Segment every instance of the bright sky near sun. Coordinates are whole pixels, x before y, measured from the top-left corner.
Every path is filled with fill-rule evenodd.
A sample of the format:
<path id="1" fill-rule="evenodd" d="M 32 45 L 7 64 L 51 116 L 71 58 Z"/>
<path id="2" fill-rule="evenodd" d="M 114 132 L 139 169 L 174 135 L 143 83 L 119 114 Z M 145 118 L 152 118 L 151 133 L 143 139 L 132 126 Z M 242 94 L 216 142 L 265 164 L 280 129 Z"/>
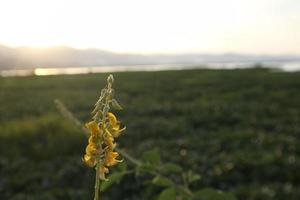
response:
<path id="1" fill-rule="evenodd" d="M 185 52 L 210 53 L 235 52 L 240 53 L 300 53 L 300 0 L 25 0 L 0 0 L 0 44 L 11 46 L 31 46 L 44 47 L 58 45 L 64 45 L 79 48 L 98 48 L 117 52 L 140 53 L 181 53 Z"/>

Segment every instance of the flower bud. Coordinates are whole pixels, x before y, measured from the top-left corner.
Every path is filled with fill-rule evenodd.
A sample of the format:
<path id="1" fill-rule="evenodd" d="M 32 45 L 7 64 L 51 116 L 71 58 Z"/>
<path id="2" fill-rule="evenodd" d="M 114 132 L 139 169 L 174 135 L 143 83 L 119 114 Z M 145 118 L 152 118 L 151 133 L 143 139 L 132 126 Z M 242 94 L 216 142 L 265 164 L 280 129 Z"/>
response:
<path id="1" fill-rule="evenodd" d="M 110 74 L 107 79 L 107 81 L 109 84 L 113 84 L 114 80 L 113 76 L 114 75 Z"/>

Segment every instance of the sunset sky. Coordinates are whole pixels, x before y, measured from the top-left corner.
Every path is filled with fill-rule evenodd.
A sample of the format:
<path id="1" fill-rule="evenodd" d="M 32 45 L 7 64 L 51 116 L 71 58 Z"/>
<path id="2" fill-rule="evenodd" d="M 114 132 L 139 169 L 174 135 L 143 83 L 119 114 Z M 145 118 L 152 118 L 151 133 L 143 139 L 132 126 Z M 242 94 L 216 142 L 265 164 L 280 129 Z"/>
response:
<path id="1" fill-rule="evenodd" d="M 78 48 L 96 48 L 118 52 L 137 53 L 220 53 L 228 52 L 245 53 L 290 54 L 300 54 L 300 0 L 77 0 L 0 0 L 0 44 L 13 47 L 24 46 L 44 47 L 62 45 Z"/>

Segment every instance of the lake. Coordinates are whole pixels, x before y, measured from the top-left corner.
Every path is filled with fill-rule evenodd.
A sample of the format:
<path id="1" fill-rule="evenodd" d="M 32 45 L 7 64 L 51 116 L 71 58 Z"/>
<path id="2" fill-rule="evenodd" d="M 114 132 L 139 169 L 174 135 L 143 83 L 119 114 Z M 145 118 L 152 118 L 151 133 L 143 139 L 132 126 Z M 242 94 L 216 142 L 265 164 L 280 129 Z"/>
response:
<path id="1" fill-rule="evenodd" d="M 242 63 L 232 62 L 225 63 L 212 63 L 190 64 L 166 64 L 144 65 L 132 65 L 128 66 L 124 65 L 110 66 L 98 66 L 76 67 L 68 67 L 46 68 L 42 67 L 18 69 L 9 69 L 1 70 L 0 73 L 1 77 L 20 76 L 29 76 L 36 75 L 34 76 L 56 75 L 65 74 L 63 75 L 74 74 L 102 73 L 117 72 L 142 71 L 159 71 L 174 70 L 197 69 L 226 69 L 249 68 L 255 66 L 255 63 L 246 62 Z M 282 71 L 291 72 L 300 71 L 300 62 L 265 62 L 260 65 L 267 68 L 273 68 Z"/>

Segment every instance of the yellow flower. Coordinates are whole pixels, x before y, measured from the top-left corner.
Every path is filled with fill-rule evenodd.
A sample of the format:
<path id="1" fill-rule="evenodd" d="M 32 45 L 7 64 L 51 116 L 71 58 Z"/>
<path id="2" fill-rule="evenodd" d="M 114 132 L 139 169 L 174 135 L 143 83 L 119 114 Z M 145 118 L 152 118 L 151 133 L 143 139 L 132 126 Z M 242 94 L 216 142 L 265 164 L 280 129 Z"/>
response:
<path id="1" fill-rule="evenodd" d="M 117 137 L 121 134 L 121 132 L 125 130 L 127 128 L 125 127 L 121 129 L 120 128 L 120 121 L 118 121 L 116 117 L 113 113 L 109 112 L 108 111 L 107 116 L 109 121 L 109 125 L 108 130 L 111 134 L 112 136 L 116 138 Z"/>
<path id="2" fill-rule="evenodd" d="M 97 123 L 94 121 L 92 121 L 88 123 L 87 122 L 85 126 L 90 130 L 91 134 L 91 136 L 101 137 L 102 136 L 102 132 L 99 127 Z"/>
<path id="3" fill-rule="evenodd" d="M 95 121 L 92 121 L 88 123 L 87 122 L 86 127 L 89 129 L 91 134 L 90 135 L 88 142 L 89 142 L 85 150 L 86 152 L 86 153 L 83 158 L 83 160 L 88 166 L 93 167 L 96 165 L 97 161 L 97 157 L 101 157 L 99 156 L 103 153 L 101 150 L 101 136 L 103 135 L 98 125 Z"/>
<path id="4" fill-rule="evenodd" d="M 114 139 L 113 137 L 107 129 L 106 132 L 103 136 L 103 138 L 104 142 L 111 151 L 116 147 L 116 144 L 114 143 Z"/>
<path id="5" fill-rule="evenodd" d="M 109 169 L 103 165 L 102 164 L 99 168 L 99 173 L 100 177 L 98 177 L 102 180 L 109 180 L 105 178 L 105 174 L 109 173 Z"/>
<path id="6" fill-rule="evenodd" d="M 100 155 L 101 152 L 98 145 L 93 143 L 89 143 L 87 147 L 86 148 L 86 154 L 92 156 Z"/>
<path id="7" fill-rule="evenodd" d="M 112 166 L 120 162 L 122 162 L 122 160 L 117 160 L 116 158 L 120 155 L 116 152 L 110 151 L 108 148 L 105 153 L 105 157 L 104 164 L 107 166 Z"/>
<path id="8" fill-rule="evenodd" d="M 90 156 L 86 154 L 85 154 L 83 158 L 84 163 L 90 167 L 94 167 L 96 164 L 96 159 L 95 158 Z"/>
<path id="9" fill-rule="evenodd" d="M 118 121 L 116 117 L 113 113 L 109 112 L 108 111 L 107 116 L 111 125 L 115 125 L 118 124 Z"/>
<path id="10" fill-rule="evenodd" d="M 94 136 L 93 135 L 89 137 L 88 142 L 90 143 L 99 144 L 101 140 L 100 137 Z"/>
<path id="11" fill-rule="evenodd" d="M 93 143 L 89 143 L 87 147 L 86 148 L 86 153 L 83 158 L 83 161 L 90 167 L 94 167 L 96 164 L 96 157 L 100 155 L 101 154 L 100 150 L 97 145 Z"/>

